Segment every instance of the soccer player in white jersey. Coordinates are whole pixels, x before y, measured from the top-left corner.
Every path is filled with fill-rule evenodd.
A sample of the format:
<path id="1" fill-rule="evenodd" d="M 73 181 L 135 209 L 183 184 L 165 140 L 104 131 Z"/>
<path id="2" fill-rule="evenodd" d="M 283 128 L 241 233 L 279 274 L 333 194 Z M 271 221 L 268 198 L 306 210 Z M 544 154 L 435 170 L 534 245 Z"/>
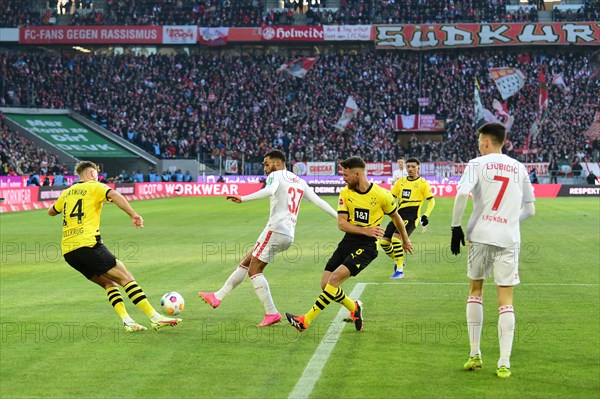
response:
<path id="1" fill-rule="evenodd" d="M 404 157 L 399 157 L 397 160 L 398 169 L 393 172 L 392 179 L 392 186 L 394 185 L 396 181 L 405 177 L 408 175 L 407 171 L 405 167 L 405 161 Z"/>
<path id="2" fill-rule="evenodd" d="M 287 250 L 293 243 L 295 229 L 301 201 L 304 197 L 337 220 L 337 213 L 329 204 L 319 197 L 305 181 L 293 173 L 287 170 L 285 165 L 286 159 L 284 153 L 278 150 L 273 150 L 266 154 L 263 161 L 264 169 L 267 178 L 265 187 L 257 192 L 246 196 L 227 196 L 228 200 L 238 203 L 270 197 L 270 216 L 265 228 L 259 237 L 253 250 L 248 253 L 229 277 L 221 289 L 213 293 L 199 292 L 199 296 L 214 308 L 218 307 L 223 299 L 249 275 L 254 287 L 255 292 L 265 309 L 265 317 L 257 327 L 265 327 L 281 321 L 281 315 L 277 310 L 270 292 L 268 281 L 263 274 L 263 270 L 276 254 Z"/>
<path id="3" fill-rule="evenodd" d="M 478 129 L 480 157 L 470 160 L 457 188 L 452 221 L 451 251 L 455 255 L 460 254 L 460 244 L 465 244 L 461 221 L 470 193 L 473 199 L 473 211 L 467 226 L 468 254 L 468 277 L 470 281 L 470 289 L 466 309 L 466 314 L 470 346 L 470 358 L 464 366 L 464 370 L 476 370 L 482 367 L 480 340 L 483 322 L 483 300 L 482 296 L 484 279 L 490 277 L 492 268 L 497 289 L 499 311 L 498 330 L 500 355 L 496 373 L 498 377 L 507 378 L 511 376 L 510 362 L 515 326 L 515 319 L 513 307 L 513 287 L 520 283 L 518 271 L 518 261 L 520 245 L 520 223 L 535 214 L 533 189 L 526 168 L 521 163 L 501 153 L 506 137 L 506 129 L 504 125 L 495 122 L 483 125 Z"/>

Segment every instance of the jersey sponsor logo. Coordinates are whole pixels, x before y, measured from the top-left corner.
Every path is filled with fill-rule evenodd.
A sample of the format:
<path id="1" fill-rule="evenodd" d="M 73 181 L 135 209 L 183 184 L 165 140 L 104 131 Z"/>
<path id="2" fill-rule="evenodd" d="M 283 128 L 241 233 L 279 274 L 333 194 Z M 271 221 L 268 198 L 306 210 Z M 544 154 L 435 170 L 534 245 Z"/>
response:
<path id="1" fill-rule="evenodd" d="M 344 200 L 341 198 L 339 198 L 338 206 L 339 204 L 339 206 L 343 206 L 344 204 Z"/>
<path id="2" fill-rule="evenodd" d="M 369 209 L 359 208 L 355 208 L 354 213 L 354 220 L 357 222 L 368 224 L 369 223 L 370 215 L 370 211 Z"/>
<path id="3" fill-rule="evenodd" d="M 409 199 L 411 195 L 411 189 L 403 189 L 401 195 L 403 199 Z"/>

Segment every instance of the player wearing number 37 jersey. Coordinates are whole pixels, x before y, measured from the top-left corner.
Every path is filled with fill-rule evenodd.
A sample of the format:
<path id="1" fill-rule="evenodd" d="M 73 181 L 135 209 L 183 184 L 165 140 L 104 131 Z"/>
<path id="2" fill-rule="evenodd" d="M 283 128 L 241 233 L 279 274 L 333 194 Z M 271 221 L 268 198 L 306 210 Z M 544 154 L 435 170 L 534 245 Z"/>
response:
<path id="1" fill-rule="evenodd" d="M 267 178 L 265 187 L 257 192 L 246 196 L 230 196 L 226 198 L 236 203 L 266 198 L 270 198 L 270 216 L 265 228 L 259 237 L 252 251 L 246 254 L 238 266 L 229 277 L 222 288 L 214 293 L 208 292 L 199 292 L 199 296 L 214 308 L 218 307 L 223 299 L 249 275 L 254 287 L 255 291 L 265 310 L 265 315 L 258 327 L 265 327 L 281 321 L 281 315 L 276 308 L 270 292 L 270 288 L 263 272 L 268 263 L 272 261 L 275 255 L 286 250 L 292 245 L 301 201 L 305 198 L 333 217 L 337 219 L 337 212 L 313 191 L 304 180 L 286 169 L 285 163 L 286 159 L 284 153 L 278 150 L 273 150 L 265 155 L 263 165 Z"/>

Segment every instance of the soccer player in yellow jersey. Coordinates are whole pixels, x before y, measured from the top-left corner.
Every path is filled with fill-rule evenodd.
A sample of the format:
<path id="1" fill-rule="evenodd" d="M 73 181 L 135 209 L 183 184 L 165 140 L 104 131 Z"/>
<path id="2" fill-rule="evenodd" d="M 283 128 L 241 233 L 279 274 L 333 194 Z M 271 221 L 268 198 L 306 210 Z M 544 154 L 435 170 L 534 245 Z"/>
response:
<path id="1" fill-rule="evenodd" d="M 425 179 L 419 176 L 420 160 L 413 157 L 407 160 L 406 164 L 408 175 L 396 181 L 391 190 L 392 194 L 397 198 L 398 204 L 398 211 L 404 222 L 407 232 L 409 236 L 415 229 L 419 219 L 423 227 L 427 226 L 429 222 L 429 217 L 435 205 L 435 200 L 432 193 L 430 185 Z M 404 277 L 404 252 L 398 232 L 394 224 L 390 222 L 387 227 L 383 236 L 379 242 L 382 248 L 387 255 L 394 260 L 394 271 L 390 279 L 399 279 Z M 422 213 L 422 206 L 427 198 L 427 205 L 426 210 Z"/>
<path id="2" fill-rule="evenodd" d="M 377 256 L 376 240 L 381 238 L 384 231 L 380 225 L 386 213 L 390 217 L 402 236 L 402 245 L 407 252 L 412 253 L 413 249 L 403 222 L 397 211 L 396 201 L 389 191 L 367 180 L 365 172 L 365 163 L 360 157 L 354 156 L 341 162 L 343 178 L 347 185 L 340 193 L 338 205 L 338 228 L 346 233 L 325 267 L 321 281 L 322 292 L 311 309 L 305 314 L 298 317 L 286 312 L 286 317 L 289 323 L 299 331 L 307 329 L 316 316 L 332 301 L 336 301 L 348 309 L 357 330 L 362 330 L 363 323 L 362 314 L 362 303 L 348 298 L 340 287 L 343 282 L 352 276 L 356 276 L 370 264 Z"/>
<path id="3" fill-rule="evenodd" d="M 177 318 L 169 318 L 159 314 L 150 304 L 143 291 L 121 261 L 116 258 L 102 242 L 99 227 L 103 202 L 113 202 L 129 216 L 136 228 L 143 228 L 143 219 L 133 209 L 125 197 L 116 191 L 98 181 L 98 166 L 91 161 L 81 161 L 75 167 L 80 181 L 62 192 L 59 198 L 48 210 L 49 216 L 63 215 L 62 232 L 62 253 L 67 263 L 82 274 L 88 279 L 104 288 L 110 303 L 123 322 L 125 330 L 129 332 L 143 331 L 147 328 L 135 322 L 126 311 L 118 285 L 122 286 L 132 302 L 140 308 L 150 319 L 152 327 L 157 330 L 165 326 L 175 326 L 182 320 Z"/>

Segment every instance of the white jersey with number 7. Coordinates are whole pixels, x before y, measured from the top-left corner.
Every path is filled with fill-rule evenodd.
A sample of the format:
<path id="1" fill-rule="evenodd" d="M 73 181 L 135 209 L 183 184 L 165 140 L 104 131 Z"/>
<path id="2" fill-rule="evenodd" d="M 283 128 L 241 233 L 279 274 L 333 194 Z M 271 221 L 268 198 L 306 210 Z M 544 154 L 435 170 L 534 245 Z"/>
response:
<path id="1" fill-rule="evenodd" d="M 327 202 L 320 198 L 306 182 L 295 174 L 287 170 L 278 170 L 269 174 L 266 181 L 266 186 L 257 192 L 246 196 L 242 196 L 242 202 L 263 198 L 270 197 L 270 215 L 267 224 L 267 228 L 272 231 L 292 237 L 294 237 L 295 231 L 301 200 L 305 198 L 333 217 L 337 219 L 337 213 Z"/>
<path id="2" fill-rule="evenodd" d="M 456 190 L 462 194 L 472 194 L 473 200 L 473 212 L 467 226 L 466 238 L 470 241 L 488 244 L 506 248 L 520 245 L 520 224 L 519 219 L 522 204 L 526 202 L 533 202 L 535 199 L 532 186 L 526 169 L 523 164 L 506 155 L 493 153 L 473 159 L 468 163 Z"/>

